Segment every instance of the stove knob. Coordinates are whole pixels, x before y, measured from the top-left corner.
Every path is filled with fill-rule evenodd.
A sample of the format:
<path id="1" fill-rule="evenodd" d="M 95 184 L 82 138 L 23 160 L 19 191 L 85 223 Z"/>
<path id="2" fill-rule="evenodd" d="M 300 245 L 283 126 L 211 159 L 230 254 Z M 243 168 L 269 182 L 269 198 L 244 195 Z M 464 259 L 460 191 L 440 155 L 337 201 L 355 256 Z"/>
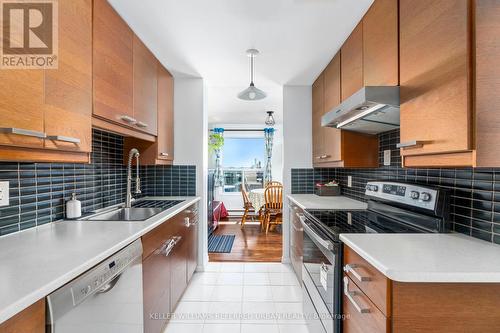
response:
<path id="1" fill-rule="evenodd" d="M 411 191 L 410 196 L 412 199 L 416 200 L 418 199 L 420 195 L 419 196 L 419 192 L 415 191 Z"/>
<path id="2" fill-rule="evenodd" d="M 422 192 L 420 196 L 422 201 L 429 201 L 431 200 L 431 196 L 430 194 L 426 192 Z"/>
<path id="3" fill-rule="evenodd" d="M 367 191 L 371 191 L 371 185 L 366 185 L 366 189 Z"/>
<path id="4" fill-rule="evenodd" d="M 378 190 L 378 186 L 376 185 L 372 185 L 372 191 L 377 192 Z"/>

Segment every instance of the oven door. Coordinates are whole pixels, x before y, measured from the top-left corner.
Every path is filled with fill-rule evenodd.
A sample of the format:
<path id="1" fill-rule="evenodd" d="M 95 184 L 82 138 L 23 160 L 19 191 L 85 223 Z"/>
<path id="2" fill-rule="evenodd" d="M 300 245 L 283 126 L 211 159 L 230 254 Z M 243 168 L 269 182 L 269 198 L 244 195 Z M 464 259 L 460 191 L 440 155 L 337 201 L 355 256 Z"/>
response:
<path id="1" fill-rule="evenodd" d="M 303 238 L 303 265 L 302 278 L 304 287 L 309 295 L 319 318 L 327 333 L 340 332 L 340 322 L 334 319 L 340 318 L 340 297 L 340 278 L 341 258 L 340 243 L 334 242 L 312 221 L 307 220 L 304 215 L 299 217 L 304 231 Z M 306 313 L 306 318 L 315 319 L 313 314 Z"/>

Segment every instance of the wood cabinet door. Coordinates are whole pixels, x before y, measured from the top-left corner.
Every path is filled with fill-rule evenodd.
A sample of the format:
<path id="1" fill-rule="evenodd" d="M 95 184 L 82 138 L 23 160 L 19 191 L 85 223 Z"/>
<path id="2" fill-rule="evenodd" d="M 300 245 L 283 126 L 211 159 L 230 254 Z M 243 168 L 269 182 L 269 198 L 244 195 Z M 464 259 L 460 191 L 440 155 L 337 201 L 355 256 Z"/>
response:
<path id="1" fill-rule="evenodd" d="M 171 74 L 160 64 L 158 64 L 158 120 L 157 143 L 157 158 L 163 160 L 174 161 L 174 107 L 173 103 L 174 93 L 174 80 Z"/>
<path id="2" fill-rule="evenodd" d="M 182 295 L 187 286 L 187 266 L 188 246 L 188 242 L 187 238 L 186 233 L 183 229 L 179 229 L 175 236 L 181 237 L 170 254 L 171 264 L 171 309 L 174 310 Z M 177 218 L 181 215 L 179 215 L 175 218 Z"/>
<path id="3" fill-rule="evenodd" d="M 122 125 L 130 126 L 133 114 L 133 33 L 126 23 L 116 12 L 106 0 L 94 0 L 93 21 L 93 63 L 94 115 Z"/>
<path id="4" fill-rule="evenodd" d="M 45 299 L 41 299 L 35 303 L 6 321 L 0 324 L 0 333 L 45 333 L 45 323 L 46 319 L 45 312 Z"/>
<path id="5" fill-rule="evenodd" d="M 398 34 L 398 0 L 375 0 L 363 20 L 363 70 L 364 86 L 397 86 L 399 83 Z"/>
<path id="6" fill-rule="evenodd" d="M 44 107 L 43 70 L 33 70 L 21 69 L 19 70 L 0 70 L 0 145 L 25 147 L 42 148 L 44 143 Z M 33 131 L 36 133 L 11 133 L 3 132 L 13 128 L 23 130 Z"/>
<path id="7" fill-rule="evenodd" d="M 158 112 L 157 108 L 158 98 L 157 84 L 158 80 L 158 64 L 156 58 L 137 36 L 134 35 L 133 52 L 133 75 L 134 117 L 137 121 L 135 128 L 153 135 L 157 135 L 157 116 Z"/>
<path id="8" fill-rule="evenodd" d="M 402 156 L 456 152 L 471 150 L 472 127 L 470 81 L 471 68 L 470 63 L 470 17 L 469 1 L 465 0 L 450 1 L 446 0 L 400 0 L 400 32 L 401 138 L 401 143 L 421 142 L 423 146 L 409 147 L 401 150 Z"/>
<path id="9" fill-rule="evenodd" d="M 158 248 L 143 261 L 143 293 L 144 305 L 143 309 L 144 313 L 144 333 L 161 333 L 167 318 L 167 314 L 171 312 L 170 295 L 171 282 L 170 284 L 171 268 L 170 257 L 165 255 L 162 251 L 162 248 Z"/>
<path id="10" fill-rule="evenodd" d="M 324 71 L 324 106 L 323 115 L 328 112 L 341 103 L 341 78 L 340 74 L 341 68 L 341 54 L 338 52 Z M 323 141 L 323 155 L 325 157 L 322 162 L 340 161 L 342 159 L 341 152 L 341 130 L 335 128 L 325 127 L 320 127 L 320 129 L 323 133 L 322 137 Z"/>
<path id="11" fill-rule="evenodd" d="M 323 154 L 323 132 L 321 129 L 321 118 L 323 114 L 324 106 L 324 78 L 322 73 L 312 85 L 312 136 L 313 164 L 319 163 Z"/>
<path id="12" fill-rule="evenodd" d="M 91 129 L 92 107 L 92 0 L 59 1 L 59 32 L 58 69 L 45 70 L 45 131 L 48 137 L 45 141 L 45 148 L 86 152 L 91 152 L 92 133 Z M 80 142 L 71 142 L 73 138 Z"/>
<path id="13" fill-rule="evenodd" d="M 343 101 L 359 90 L 363 87 L 363 22 L 360 22 L 353 31 L 344 44 L 341 49 L 341 54 L 342 58 L 341 65 L 341 99 Z"/>

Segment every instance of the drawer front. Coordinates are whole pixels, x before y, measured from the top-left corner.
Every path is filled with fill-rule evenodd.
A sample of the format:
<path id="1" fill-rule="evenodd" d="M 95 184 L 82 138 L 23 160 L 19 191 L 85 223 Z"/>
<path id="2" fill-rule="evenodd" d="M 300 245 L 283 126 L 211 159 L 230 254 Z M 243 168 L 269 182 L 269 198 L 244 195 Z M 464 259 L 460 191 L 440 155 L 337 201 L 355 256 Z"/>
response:
<path id="1" fill-rule="evenodd" d="M 179 223 L 175 224 L 176 218 L 175 216 L 149 232 L 142 237 L 143 251 L 143 259 L 149 257 L 155 250 L 159 248 L 168 240 L 173 237 L 176 232 L 179 228 L 178 224 Z M 178 220 L 182 219 L 177 219 Z"/>
<path id="2" fill-rule="evenodd" d="M 390 301 L 390 285 L 391 281 L 349 247 L 345 245 L 344 250 L 344 271 L 347 275 L 378 308 L 384 315 L 389 317 L 391 316 L 389 303 Z"/>
<path id="3" fill-rule="evenodd" d="M 364 333 L 368 332 L 373 333 L 385 333 L 390 331 L 390 325 L 387 318 L 383 314 L 348 276 L 344 275 L 343 306 L 343 310 L 345 318 L 343 324 L 343 333 Z"/>

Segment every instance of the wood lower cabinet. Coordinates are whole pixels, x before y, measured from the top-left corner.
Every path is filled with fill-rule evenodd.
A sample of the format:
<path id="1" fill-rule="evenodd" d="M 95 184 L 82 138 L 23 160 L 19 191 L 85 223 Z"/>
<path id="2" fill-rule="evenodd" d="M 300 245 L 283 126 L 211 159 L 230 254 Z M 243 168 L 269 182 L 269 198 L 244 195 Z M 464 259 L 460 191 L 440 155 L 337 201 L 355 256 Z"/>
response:
<path id="1" fill-rule="evenodd" d="M 45 322 L 46 318 L 45 313 L 45 299 L 43 299 L 38 301 L 13 317 L 4 322 L 0 324 L 0 333 L 45 333 Z"/>
<path id="2" fill-rule="evenodd" d="M 133 103 L 133 44 L 134 36 L 133 32 L 126 23 L 116 12 L 106 0 L 93 0 L 94 7 L 93 26 L 93 89 L 94 102 L 93 115 L 123 126 L 132 126 L 132 120 L 134 116 Z"/>
<path id="3" fill-rule="evenodd" d="M 196 268 L 197 260 L 197 217 L 198 205 L 195 204 L 171 218 L 142 237 L 143 251 L 143 275 L 144 321 L 144 333 L 161 333 L 183 294 Z M 188 226 L 186 218 L 190 219 L 190 225 Z"/>
<path id="4" fill-rule="evenodd" d="M 500 316 L 497 309 L 500 302 L 500 284 L 496 283 L 419 283 L 399 282 L 390 280 L 348 246 L 344 246 L 344 268 L 347 272 L 344 276 L 343 310 L 346 318 L 343 323 L 343 332 L 347 333 L 382 332 L 404 333 L 479 332 L 493 333 L 498 331 L 500 323 Z M 363 282 L 357 277 L 362 277 Z"/>

